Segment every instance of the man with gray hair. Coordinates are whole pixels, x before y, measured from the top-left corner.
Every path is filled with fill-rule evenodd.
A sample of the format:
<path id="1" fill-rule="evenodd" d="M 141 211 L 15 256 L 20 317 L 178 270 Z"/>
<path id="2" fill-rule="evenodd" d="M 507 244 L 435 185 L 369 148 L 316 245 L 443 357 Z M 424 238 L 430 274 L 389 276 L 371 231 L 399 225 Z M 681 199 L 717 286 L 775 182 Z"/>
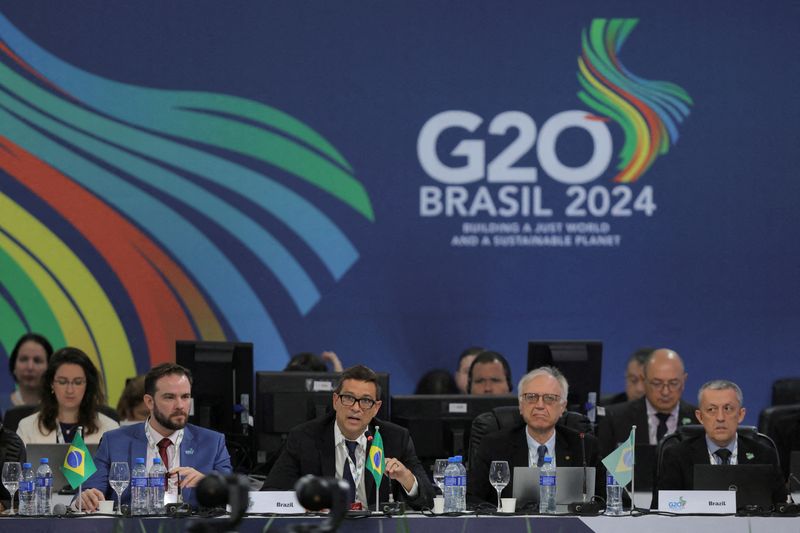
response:
<path id="1" fill-rule="evenodd" d="M 492 460 L 507 460 L 512 471 L 512 478 L 502 493 L 502 497 L 512 497 L 513 467 L 542 466 L 545 457 L 552 457 L 556 466 L 582 466 L 584 458 L 581 433 L 556 423 L 565 411 L 568 391 L 568 384 L 562 373 L 554 367 L 545 366 L 531 371 L 521 378 L 518 386 L 519 410 L 525 423 L 486 435 L 475 452 L 470 452 L 470 473 L 468 477 L 468 497 L 471 501 L 496 502 L 496 491 L 489 482 L 489 470 Z M 588 466 L 596 466 L 598 462 L 597 441 L 592 435 L 584 435 L 585 459 Z"/>
<path id="2" fill-rule="evenodd" d="M 782 503 L 786 501 L 787 492 L 778 465 L 778 459 L 774 449 L 737 432 L 739 425 L 744 419 L 746 411 L 743 405 L 743 396 L 740 387 L 731 381 L 719 379 L 707 382 L 700 389 L 698 395 L 699 408 L 694 413 L 705 429 L 704 435 L 686 439 L 675 445 L 664 450 L 660 479 L 657 480 L 657 490 L 693 490 L 694 465 L 699 464 L 768 464 L 774 467 L 774 480 L 772 488 L 772 499 L 774 503 Z"/>

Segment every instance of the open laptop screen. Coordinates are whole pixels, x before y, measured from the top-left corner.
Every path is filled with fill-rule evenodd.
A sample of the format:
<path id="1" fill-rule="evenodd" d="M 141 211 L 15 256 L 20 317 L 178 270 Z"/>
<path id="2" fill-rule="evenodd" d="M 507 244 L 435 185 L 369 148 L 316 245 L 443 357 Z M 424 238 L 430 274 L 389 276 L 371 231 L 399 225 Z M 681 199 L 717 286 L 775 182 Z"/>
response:
<path id="1" fill-rule="evenodd" d="M 737 509 L 755 505 L 764 510 L 770 509 L 773 504 L 771 495 L 774 476 L 774 466 L 761 464 L 721 465 L 700 464 L 694 466 L 694 490 L 736 490 Z"/>

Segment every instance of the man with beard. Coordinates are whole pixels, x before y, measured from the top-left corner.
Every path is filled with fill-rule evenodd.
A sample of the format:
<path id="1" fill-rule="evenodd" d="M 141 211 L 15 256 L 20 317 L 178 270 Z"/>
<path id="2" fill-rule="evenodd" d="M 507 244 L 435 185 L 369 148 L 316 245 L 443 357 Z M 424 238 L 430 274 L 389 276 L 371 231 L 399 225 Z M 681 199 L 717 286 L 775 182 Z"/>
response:
<path id="1" fill-rule="evenodd" d="M 136 458 L 144 458 L 149 468 L 155 458 L 159 456 L 169 472 L 170 482 L 166 497 L 167 502 L 176 501 L 179 486 L 184 501 L 196 505 L 196 500 L 193 489 L 210 470 L 229 474 L 232 469 L 223 434 L 187 423 L 191 400 L 192 377 L 189 370 L 177 364 L 165 363 L 150 370 L 146 375 L 144 401 L 150 413 L 149 418 L 144 422 L 122 427 L 105 433 L 93 459 L 98 470 L 84 483 L 81 497 L 83 511 L 94 511 L 99 507 L 99 502 L 114 497 L 108 478 L 111 463 L 119 461 L 134 466 Z M 130 487 L 121 496 L 121 504 L 130 503 Z"/>

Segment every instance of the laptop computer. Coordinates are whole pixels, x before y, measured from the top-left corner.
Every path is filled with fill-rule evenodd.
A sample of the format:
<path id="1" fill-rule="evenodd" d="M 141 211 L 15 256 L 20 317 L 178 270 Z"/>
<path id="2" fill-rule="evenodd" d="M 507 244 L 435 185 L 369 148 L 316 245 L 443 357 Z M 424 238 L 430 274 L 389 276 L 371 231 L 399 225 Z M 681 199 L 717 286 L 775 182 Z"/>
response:
<path id="1" fill-rule="evenodd" d="M 556 504 L 559 512 L 566 512 L 567 503 L 582 501 L 584 484 L 584 467 L 556 467 Z M 539 503 L 539 467 L 514 467 L 512 495 L 518 500 L 516 504 L 518 509 L 526 505 Z M 587 498 L 591 498 L 594 494 L 595 480 L 595 467 L 587 467 L 585 475 Z"/>
<path id="2" fill-rule="evenodd" d="M 62 443 L 48 443 L 46 444 L 26 444 L 26 450 L 27 462 L 31 463 L 34 471 L 38 468 L 41 458 L 48 458 L 50 467 L 53 475 L 53 483 L 52 485 L 54 493 L 64 491 L 73 492 L 61 469 L 70 444 Z M 87 447 L 92 456 L 95 454 L 98 444 L 88 444 Z"/>
<path id="3" fill-rule="evenodd" d="M 737 510 L 750 506 L 757 506 L 763 510 L 769 510 L 773 504 L 771 496 L 774 477 L 774 469 L 772 465 L 759 464 L 721 465 L 700 464 L 694 466 L 694 490 L 736 490 Z"/>

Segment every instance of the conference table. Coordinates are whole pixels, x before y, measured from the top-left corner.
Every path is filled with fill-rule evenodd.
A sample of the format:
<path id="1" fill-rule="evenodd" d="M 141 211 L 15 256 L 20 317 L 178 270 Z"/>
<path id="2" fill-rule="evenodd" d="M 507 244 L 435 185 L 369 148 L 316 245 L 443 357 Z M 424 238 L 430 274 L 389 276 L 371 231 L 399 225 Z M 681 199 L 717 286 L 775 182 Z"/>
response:
<path id="1" fill-rule="evenodd" d="M 404 517 L 373 517 L 344 520 L 339 529 L 343 533 L 529 533 L 642 533 L 646 532 L 665 533 L 713 532 L 740 533 L 800 533 L 800 517 L 666 516 L 647 515 L 618 517 L 536 516 L 428 516 L 411 514 Z M 223 525 L 222 519 L 170 518 L 122 518 L 87 516 L 82 517 L 46 518 L 13 517 L 3 516 L 0 520 L 0 530 L 4 533 L 109 533 L 181 533 L 200 521 L 208 525 Z M 325 518 L 314 516 L 270 517 L 245 517 L 235 530 L 244 533 L 287 532 L 291 526 L 303 524 L 321 524 Z"/>

